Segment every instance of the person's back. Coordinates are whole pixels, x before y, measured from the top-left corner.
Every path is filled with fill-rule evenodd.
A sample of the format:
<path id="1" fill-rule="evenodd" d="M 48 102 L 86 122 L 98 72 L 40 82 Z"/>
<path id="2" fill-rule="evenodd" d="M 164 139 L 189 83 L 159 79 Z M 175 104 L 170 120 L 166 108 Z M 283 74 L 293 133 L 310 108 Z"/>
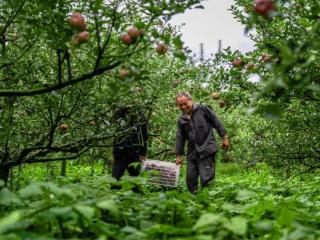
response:
<path id="1" fill-rule="evenodd" d="M 147 130 L 147 126 L 146 121 L 143 114 L 137 112 L 131 107 L 121 107 L 115 114 L 115 119 L 117 126 L 117 134 L 114 140 L 114 147 L 124 149 L 122 148 L 128 149 L 141 148 L 144 144 L 144 139 L 146 138 Z"/>
<path id="2" fill-rule="evenodd" d="M 114 143 L 113 152 L 114 159 L 112 172 L 112 176 L 118 180 L 122 177 L 126 168 L 131 176 L 136 176 L 140 173 L 140 169 L 134 168 L 133 166 L 129 166 L 130 164 L 135 162 L 139 162 L 144 159 L 146 154 L 147 148 L 147 140 L 148 136 L 147 127 L 147 123 L 145 119 L 143 114 L 139 113 L 138 110 L 132 107 L 123 107 L 115 112 L 114 118 L 117 125 L 117 133 L 114 139 Z"/>

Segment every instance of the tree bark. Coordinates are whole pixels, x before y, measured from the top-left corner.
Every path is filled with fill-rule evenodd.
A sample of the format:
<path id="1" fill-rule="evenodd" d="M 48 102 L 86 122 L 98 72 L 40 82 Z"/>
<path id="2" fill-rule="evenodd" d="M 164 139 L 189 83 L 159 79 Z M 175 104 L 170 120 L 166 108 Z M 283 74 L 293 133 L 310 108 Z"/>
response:
<path id="1" fill-rule="evenodd" d="M 7 185 L 9 176 L 10 168 L 11 167 L 5 166 L 0 166 L 0 179 L 4 181 L 5 182 L 5 186 Z"/>
<path id="2" fill-rule="evenodd" d="M 66 160 L 63 160 L 61 163 L 61 171 L 60 175 L 64 177 L 66 176 L 67 163 Z"/>

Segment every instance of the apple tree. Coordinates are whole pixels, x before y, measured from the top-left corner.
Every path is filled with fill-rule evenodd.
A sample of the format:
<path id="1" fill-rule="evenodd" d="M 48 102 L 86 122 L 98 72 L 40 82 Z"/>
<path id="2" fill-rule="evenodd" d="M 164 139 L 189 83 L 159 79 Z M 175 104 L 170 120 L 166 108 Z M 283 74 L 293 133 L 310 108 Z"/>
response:
<path id="1" fill-rule="evenodd" d="M 246 26 L 247 33 L 256 45 L 256 50 L 247 54 L 251 63 L 257 66 L 255 73 L 259 78 L 260 91 L 255 95 L 251 111 L 272 120 L 256 129 L 256 136 L 260 144 L 258 153 L 260 161 L 266 161 L 277 167 L 285 167 L 288 175 L 296 171 L 303 172 L 318 169 L 320 165 L 319 129 L 318 125 L 320 101 L 319 62 L 319 24 L 317 20 L 320 10 L 319 2 L 306 0 L 286 1 L 257 0 L 253 1 L 245 0 L 237 0 L 231 9 L 236 18 Z"/>
<path id="2" fill-rule="evenodd" d="M 148 60 L 167 54 L 183 57 L 181 39 L 167 23 L 171 16 L 194 6 L 199 7 L 200 0 L 186 0 L 175 2 L 163 0 L 157 1 L 146 0 L 132 1 L 59 1 L 55 0 L 45 1 L 4 1 L 0 3 L 1 16 L 0 23 L 0 178 L 7 181 L 9 170 L 16 166 L 28 163 L 76 159 L 96 147 L 103 148 L 111 146 L 116 127 L 111 120 L 116 107 L 130 103 L 132 100 L 149 114 L 156 94 L 151 91 L 157 83 L 149 74 L 153 72 L 148 67 Z"/>

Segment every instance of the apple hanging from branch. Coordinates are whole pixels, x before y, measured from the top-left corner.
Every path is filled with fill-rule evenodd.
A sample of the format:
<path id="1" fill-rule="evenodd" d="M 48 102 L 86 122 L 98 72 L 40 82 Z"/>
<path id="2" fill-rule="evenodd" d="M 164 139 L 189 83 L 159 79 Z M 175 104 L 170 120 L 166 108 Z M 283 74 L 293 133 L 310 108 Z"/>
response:
<path id="1" fill-rule="evenodd" d="M 268 16 L 268 15 L 270 12 L 275 10 L 274 2 L 271 0 L 255 0 L 254 4 L 254 8 L 256 12 L 264 17 Z"/>
<path id="2" fill-rule="evenodd" d="M 225 106 L 225 101 L 223 100 L 219 100 L 218 103 L 220 107 L 220 108 L 224 108 Z"/>
<path id="3" fill-rule="evenodd" d="M 62 123 L 59 127 L 59 129 L 62 134 L 66 133 L 68 129 L 68 127 L 67 123 Z"/>
<path id="4" fill-rule="evenodd" d="M 131 38 L 132 40 L 136 40 L 139 36 L 140 38 L 141 33 L 140 32 L 137 28 L 133 27 L 129 29 L 127 33 Z"/>
<path id="5" fill-rule="evenodd" d="M 241 59 L 237 59 L 232 61 L 232 66 L 237 68 L 241 67 L 244 63 L 245 62 Z"/>
<path id="6" fill-rule="evenodd" d="M 167 45 L 163 43 L 159 43 L 156 47 L 156 51 L 159 55 L 163 55 L 168 51 L 168 47 Z"/>
<path id="7" fill-rule="evenodd" d="M 133 42 L 132 39 L 129 34 L 125 34 L 121 36 L 121 38 L 122 42 L 126 44 L 127 45 L 129 45 Z"/>
<path id="8" fill-rule="evenodd" d="M 127 69 L 120 69 L 118 75 L 118 76 L 120 79 L 124 79 L 130 76 L 130 71 Z"/>
<path id="9" fill-rule="evenodd" d="M 89 32 L 87 31 L 82 31 L 84 32 L 80 32 L 78 35 L 79 44 L 80 43 L 84 43 L 88 41 L 89 39 Z"/>
<path id="10" fill-rule="evenodd" d="M 81 32 L 73 36 L 71 40 L 71 44 L 77 46 L 82 43 L 86 43 L 89 39 L 89 32 L 85 31 L 84 31 L 82 32 Z"/>
<path id="11" fill-rule="evenodd" d="M 270 55 L 264 54 L 261 56 L 261 60 L 266 63 L 268 63 L 272 61 L 272 57 Z"/>
<path id="12" fill-rule="evenodd" d="M 213 92 L 211 95 L 212 98 L 216 100 L 220 98 L 220 93 L 218 92 Z"/>
<path id="13" fill-rule="evenodd" d="M 246 67 L 247 67 L 247 70 L 253 70 L 255 68 L 255 64 L 253 63 L 248 63 Z"/>
<path id="14" fill-rule="evenodd" d="M 87 29 L 87 24 L 86 24 L 84 16 L 79 12 L 75 12 L 70 16 L 69 20 L 69 24 L 73 27 L 77 28 L 83 31 L 86 31 Z"/>

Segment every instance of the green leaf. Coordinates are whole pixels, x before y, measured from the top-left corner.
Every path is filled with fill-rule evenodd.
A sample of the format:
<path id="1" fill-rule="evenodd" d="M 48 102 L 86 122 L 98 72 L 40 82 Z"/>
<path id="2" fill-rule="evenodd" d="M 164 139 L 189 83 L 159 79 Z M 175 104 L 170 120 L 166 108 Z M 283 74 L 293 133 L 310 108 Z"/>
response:
<path id="1" fill-rule="evenodd" d="M 231 231 L 235 234 L 238 235 L 242 235 L 246 234 L 248 225 L 247 223 L 247 219 L 244 218 L 239 216 L 238 216 L 231 218 L 230 222 L 225 224 L 225 227 Z"/>
<path id="2" fill-rule="evenodd" d="M 102 201 L 98 203 L 97 202 L 97 207 L 101 209 L 107 210 L 116 217 L 120 216 L 119 215 L 119 210 L 117 204 L 114 200 L 104 200 L 106 201 Z"/>
<path id="3" fill-rule="evenodd" d="M 11 226 L 20 220 L 20 213 L 18 212 L 12 212 L 9 216 L 3 217 L 5 218 L 0 219 L 0 234 L 5 232 L 9 230 Z"/>
<path id="4" fill-rule="evenodd" d="M 152 227 L 156 224 L 150 221 L 145 220 L 141 220 L 140 225 L 140 229 L 147 229 Z"/>
<path id="5" fill-rule="evenodd" d="M 41 195 L 42 193 L 42 191 L 39 184 L 37 183 L 33 183 L 31 184 L 19 191 L 19 195 L 22 197 L 28 197 L 37 195 Z"/>
<path id="6" fill-rule="evenodd" d="M 78 213 L 79 213 L 89 220 L 93 218 L 95 213 L 95 209 L 92 207 L 87 206 L 83 205 L 76 205 L 75 207 L 74 205 L 74 210 Z"/>
<path id="7" fill-rule="evenodd" d="M 184 61 L 188 58 L 187 57 L 183 51 L 179 50 L 178 51 L 174 51 L 174 56 L 182 60 L 183 61 Z"/>
<path id="8" fill-rule="evenodd" d="M 308 227 L 306 227 L 300 224 L 296 224 L 296 229 L 291 233 L 290 234 L 288 239 L 293 240 L 299 240 L 308 239 L 312 239 L 311 235 L 312 236 L 313 235 L 312 233 L 313 229 Z"/>
<path id="9" fill-rule="evenodd" d="M 183 41 L 181 40 L 181 36 L 176 36 L 178 37 L 173 38 L 172 43 L 173 41 L 174 46 L 179 49 L 181 49 L 183 46 Z"/>
<path id="10" fill-rule="evenodd" d="M 236 199 L 239 201 L 244 201 L 254 198 L 256 195 L 256 193 L 251 191 L 245 190 L 242 190 L 238 191 Z"/>
<path id="11" fill-rule="evenodd" d="M 197 221 L 193 227 L 193 231 L 194 230 L 196 231 L 209 226 L 211 225 L 215 225 L 219 223 L 220 221 L 220 216 L 212 213 L 206 213 L 202 215 L 201 216 Z"/>
<path id="12" fill-rule="evenodd" d="M 222 209 L 232 213 L 243 213 L 245 209 L 245 207 L 243 205 L 239 204 L 228 203 L 224 203 L 222 206 Z"/>
<path id="13" fill-rule="evenodd" d="M 191 239 L 198 240 L 213 240 L 216 238 L 212 238 L 214 237 L 210 235 L 198 235 L 194 238 Z"/>
<path id="14" fill-rule="evenodd" d="M 260 221 L 259 221 L 255 224 L 254 225 L 255 228 L 261 231 L 268 232 L 272 231 L 273 226 L 273 222 L 270 220 L 265 219 Z"/>
<path id="15" fill-rule="evenodd" d="M 285 45 L 281 46 L 280 47 L 281 54 L 282 60 L 281 64 L 283 67 L 287 67 L 292 65 L 296 62 L 296 58 L 295 55 L 289 47 Z"/>
<path id="16" fill-rule="evenodd" d="M 18 198 L 16 194 L 11 192 L 11 191 L 6 188 L 3 188 L 0 192 L 0 205 L 4 205 L 8 206 L 14 204 L 21 204 L 21 200 Z"/>
<path id="17" fill-rule="evenodd" d="M 163 40 L 169 47 L 170 43 L 172 36 L 171 34 L 167 33 L 168 34 L 164 34 L 162 37 Z"/>
<path id="18" fill-rule="evenodd" d="M 131 226 L 126 226 L 121 229 L 122 232 L 131 233 L 131 234 L 134 233 L 141 232 L 139 230 Z"/>
<path id="19" fill-rule="evenodd" d="M 44 190 L 49 192 L 53 194 L 58 197 L 63 198 L 72 199 L 76 199 L 76 195 L 74 194 L 72 190 L 65 187 L 58 187 L 57 185 L 47 182 L 49 183 L 46 183 L 41 186 Z"/>
<path id="20" fill-rule="evenodd" d="M 259 106 L 259 107 L 255 112 L 261 115 L 265 118 L 271 120 L 278 120 L 281 115 L 282 115 L 283 111 L 280 105 L 278 104 L 265 104 L 261 106 Z"/>
<path id="21" fill-rule="evenodd" d="M 281 212 L 279 216 L 278 216 L 276 220 L 278 224 L 282 225 L 283 226 L 290 226 L 292 224 L 294 217 L 294 216 L 293 212 L 289 210 L 285 207 L 283 207 L 282 209 L 281 207 Z"/>
<path id="22" fill-rule="evenodd" d="M 152 30 L 151 34 L 154 38 L 158 38 L 160 36 L 157 30 Z"/>
<path id="23" fill-rule="evenodd" d="M 137 22 L 134 24 L 136 28 L 137 27 L 138 29 L 142 29 L 146 27 L 146 24 L 144 22 L 138 21 L 140 22 Z"/>
<path id="24" fill-rule="evenodd" d="M 52 208 L 48 211 L 57 217 L 63 217 L 67 216 L 72 213 L 72 208 L 70 207 L 55 207 L 57 208 Z"/>

